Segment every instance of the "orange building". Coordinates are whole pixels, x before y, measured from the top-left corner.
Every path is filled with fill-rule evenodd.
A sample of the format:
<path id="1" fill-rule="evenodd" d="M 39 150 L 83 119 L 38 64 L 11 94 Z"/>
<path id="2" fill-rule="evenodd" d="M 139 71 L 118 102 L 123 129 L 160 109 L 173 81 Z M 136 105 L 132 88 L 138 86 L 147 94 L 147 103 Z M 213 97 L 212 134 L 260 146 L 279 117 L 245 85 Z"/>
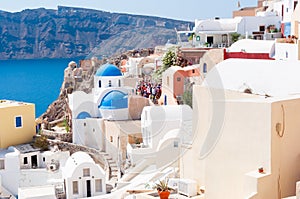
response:
<path id="1" fill-rule="evenodd" d="M 163 74 L 162 81 L 162 93 L 160 101 L 162 103 L 170 105 L 179 104 L 181 103 L 182 97 L 187 88 L 192 85 L 200 82 L 200 76 L 199 65 L 191 65 L 193 66 L 182 67 L 176 66 L 172 66 L 166 70 Z"/>

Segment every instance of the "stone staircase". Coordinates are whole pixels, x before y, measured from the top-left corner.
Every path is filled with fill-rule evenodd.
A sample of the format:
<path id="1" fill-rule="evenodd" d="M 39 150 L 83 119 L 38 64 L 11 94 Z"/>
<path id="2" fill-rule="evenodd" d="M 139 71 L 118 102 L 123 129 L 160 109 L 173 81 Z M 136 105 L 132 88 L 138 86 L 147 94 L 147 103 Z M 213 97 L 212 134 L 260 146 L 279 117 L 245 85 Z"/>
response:
<path id="1" fill-rule="evenodd" d="M 102 154 L 104 158 L 107 162 L 109 167 L 109 178 L 108 176 L 109 181 L 106 183 L 107 193 L 111 193 L 112 189 L 114 189 L 119 178 L 119 172 L 120 174 L 117 164 L 109 154 L 105 152 L 102 152 Z"/>

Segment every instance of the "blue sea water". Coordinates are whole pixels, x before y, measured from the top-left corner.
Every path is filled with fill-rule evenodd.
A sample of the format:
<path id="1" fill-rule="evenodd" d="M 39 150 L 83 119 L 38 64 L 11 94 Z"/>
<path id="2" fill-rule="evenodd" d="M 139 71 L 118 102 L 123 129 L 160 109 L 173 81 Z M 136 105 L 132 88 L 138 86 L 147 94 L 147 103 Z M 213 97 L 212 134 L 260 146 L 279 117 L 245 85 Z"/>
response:
<path id="1" fill-rule="evenodd" d="M 48 106 L 55 100 L 56 100 L 59 94 L 61 86 L 63 82 L 64 70 L 68 65 L 69 62 L 73 60 L 78 64 L 78 60 L 74 59 L 27 59 L 25 60 L 0 60 L 0 99 L 4 99 L 20 101 L 34 103 L 36 110 L 36 117 L 38 117 L 47 110 Z"/>

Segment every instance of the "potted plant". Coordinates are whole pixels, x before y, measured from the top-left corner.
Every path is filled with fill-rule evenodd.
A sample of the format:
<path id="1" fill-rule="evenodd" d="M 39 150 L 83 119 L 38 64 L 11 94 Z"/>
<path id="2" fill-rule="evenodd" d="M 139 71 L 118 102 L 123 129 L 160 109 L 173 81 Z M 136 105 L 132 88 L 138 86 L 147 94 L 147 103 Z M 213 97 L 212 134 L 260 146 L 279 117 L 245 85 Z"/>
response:
<path id="1" fill-rule="evenodd" d="M 168 187 L 168 180 L 166 181 L 162 180 L 162 182 L 160 179 L 159 183 L 155 183 L 154 187 L 153 188 L 157 190 L 160 197 L 160 199 L 168 199 L 170 194 L 170 191 L 173 190 L 172 188 Z"/>

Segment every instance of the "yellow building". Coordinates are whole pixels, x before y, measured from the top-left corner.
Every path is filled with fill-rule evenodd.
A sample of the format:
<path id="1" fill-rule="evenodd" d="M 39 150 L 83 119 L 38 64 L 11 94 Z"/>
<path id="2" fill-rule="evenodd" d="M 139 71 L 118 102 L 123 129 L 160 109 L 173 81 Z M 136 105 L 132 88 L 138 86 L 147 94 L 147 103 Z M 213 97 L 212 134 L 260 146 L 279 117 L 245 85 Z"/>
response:
<path id="1" fill-rule="evenodd" d="M 35 105 L 30 103 L 19 102 L 7 100 L 0 100 L 0 148 L 6 148 L 10 146 L 30 142 L 35 134 Z"/>

